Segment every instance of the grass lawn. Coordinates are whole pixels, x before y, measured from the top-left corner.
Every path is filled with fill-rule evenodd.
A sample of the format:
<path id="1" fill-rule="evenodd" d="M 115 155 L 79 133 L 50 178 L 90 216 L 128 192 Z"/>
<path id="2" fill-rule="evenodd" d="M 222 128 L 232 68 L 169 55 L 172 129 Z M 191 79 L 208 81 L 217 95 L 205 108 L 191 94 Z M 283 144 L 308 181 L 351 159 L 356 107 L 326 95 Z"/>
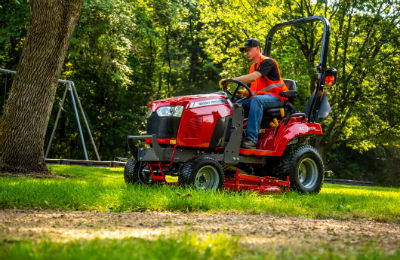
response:
<path id="1" fill-rule="evenodd" d="M 50 170 L 61 175 L 68 175 L 68 178 L 39 179 L 25 178 L 0 178 L 0 208 L 9 208 L 59 209 L 68 210 L 91 210 L 117 212 L 152 211 L 210 212 L 233 212 L 282 215 L 321 219 L 328 218 L 348 220 L 355 219 L 362 219 L 392 222 L 400 222 L 400 188 L 366 187 L 324 184 L 323 188 L 318 195 L 304 195 L 292 192 L 281 195 L 259 195 L 255 193 L 245 192 L 240 193 L 227 191 L 209 192 L 202 192 L 187 188 L 154 185 L 150 186 L 131 185 L 127 187 L 123 179 L 123 168 L 109 168 L 74 166 L 50 165 Z"/>
<path id="2" fill-rule="evenodd" d="M 184 212 L 231 212 L 293 216 L 303 218 L 354 220 L 374 220 L 400 224 L 400 189 L 394 188 L 349 186 L 326 184 L 318 195 L 303 195 L 292 192 L 281 195 L 259 195 L 245 191 L 240 193 L 223 191 L 213 192 L 201 192 L 188 188 L 168 186 L 148 186 L 132 185 L 127 187 L 123 181 L 123 168 L 102 168 L 75 166 L 49 165 L 51 171 L 68 177 L 45 179 L 19 178 L 0 178 L 0 208 L 80 210 L 114 212 L 161 211 Z M 137 238 L 111 239 L 84 239 L 65 242 L 59 242 L 44 238 L 40 240 L 18 239 L 14 240 L 4 239 L 0 231 L 0 259 L 400 259 L 400 250 L 387 252 L 376 244 L 372 243 L 360 249 L 349 245 L 345 253 L 337 250 L 329 244 L 317 247 L 310 245 L 299 254 L 289 247 L 275 248 L 273 242 L 270 248 L 248 248 L 240 246 L 240 238 L 218 234 L 210 234 L 208 238 L 189 233 L 177 234 L 170 237 L 161 236 L 157 239 L 149 240 Z"/>

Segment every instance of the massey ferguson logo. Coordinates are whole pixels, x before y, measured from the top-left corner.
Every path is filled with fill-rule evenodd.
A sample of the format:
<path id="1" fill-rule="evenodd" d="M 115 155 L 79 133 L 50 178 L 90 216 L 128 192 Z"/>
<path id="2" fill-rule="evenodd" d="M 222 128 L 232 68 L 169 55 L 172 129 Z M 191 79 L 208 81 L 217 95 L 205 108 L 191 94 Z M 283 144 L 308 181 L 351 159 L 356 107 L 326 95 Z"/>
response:
<path id="1" fill-rule="evenodd" d="M 305 132 L 313 130 L 316 130 L 316 127 L 301 126 L 299 128 L 300 131 Z"/>
<path id="2" fill-rule="evenodd" d="M 207 106 L 212 105 L 222 104 L 226 103 L 226 100 L 224 99 L 214 99 L 212 100 L 200 101 L 192 103 L 191 103 L 189 107 L 192 108 Z"/>

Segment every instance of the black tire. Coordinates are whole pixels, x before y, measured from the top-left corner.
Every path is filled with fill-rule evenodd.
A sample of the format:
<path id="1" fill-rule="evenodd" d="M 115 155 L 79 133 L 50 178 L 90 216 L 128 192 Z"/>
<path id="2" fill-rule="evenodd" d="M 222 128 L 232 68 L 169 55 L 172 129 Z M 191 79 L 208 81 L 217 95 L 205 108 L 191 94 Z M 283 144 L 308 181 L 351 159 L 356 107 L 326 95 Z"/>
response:
<path id="1" fill-rule="evenodd" d="M 142 170 L 145 168 L 132 157 L 127 162 L 124 169 L 124 179 L 126 184 L 132 184 L 136 183 L 143 184 L 152 184 L 153 180 L 151 174 L 147 174 Z"/>
<path id="2" fill-rule="evenodd" d="M 308 145 L 303 145 L 291 151 L 283 160 L 281 166 L 282 167 L 279 171 L 281 176 L 290 176 L 290 189 L 303 193 L 319 193 L 322 187 L 324 179 L 324 166 L 323 161 L 318 151 L 313 147 Z"/>
<path id="3" fill-rule="evenodd" d="M 183 165 L 182 169 L 179 174 L 178 180 L 181 185 L 190 185 L 194 186 L 197 190 L 213 190 L 222 189 L 224 182 L 224 178 L 223 169 L 220 163 L 213 158 L 208 156 L 201 156 L 187 162 Z"/>

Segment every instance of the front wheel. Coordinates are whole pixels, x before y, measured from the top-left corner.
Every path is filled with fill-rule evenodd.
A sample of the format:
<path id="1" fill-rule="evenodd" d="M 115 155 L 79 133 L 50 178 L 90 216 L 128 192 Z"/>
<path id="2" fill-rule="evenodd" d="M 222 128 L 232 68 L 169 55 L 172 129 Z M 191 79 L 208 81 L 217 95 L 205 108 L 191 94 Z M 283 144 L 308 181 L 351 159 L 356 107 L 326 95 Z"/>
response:
<path id="1" fill-rule="evenodd" d="M 201 156 L 185 163 L 182 168 L 181 172 L 179 174 L 178 180 L 181 185 L 193 185 L 196 189 L 201 190 L 215 190 L 219 189 L 223 186 L 224 180 L 223 170 L 221 165 L 214 158 L 207 156 Z"/>
<path id="2" fill-rule="evenodd" d="M 283 174 L 290 177 L 291 187 L 294 190 L 303 193 L 318 193 L 321 189 L 323 184 L 324 178 L 324 165 L 321 157 L 318 151 L 314 147 L 307 145 L 303 145 L 305 146 L 301 146 L 288 155 L 284 160 L 283 165 Z"/>

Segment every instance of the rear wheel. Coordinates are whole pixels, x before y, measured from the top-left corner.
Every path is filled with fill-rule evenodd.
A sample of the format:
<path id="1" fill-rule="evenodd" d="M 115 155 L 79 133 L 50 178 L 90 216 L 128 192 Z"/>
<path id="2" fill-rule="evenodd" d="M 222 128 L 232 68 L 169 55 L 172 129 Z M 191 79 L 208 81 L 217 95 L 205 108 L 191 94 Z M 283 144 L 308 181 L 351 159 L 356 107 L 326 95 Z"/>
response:
<path id="1" fill-rule="evenodd" d="M 193 185 L 196 189 L 201 190 L 214 190 L 219 189 L 223 186 L 224 180 L 223 170 L 221 165 L 214 158 L 207 156 L 200 156 L 184 164 L 178 178 L 181 185 Z"/>
<path id="2" fill-rule="evenodd" d="M 299 147 L 292 152 L 287 155 L 282 164 L 281 175 L 288 176 L 290 177 L 291 189 L 304 193 L 318 193 L 321 189 L 323 184 L 324 176 L 324 165 L 320 155 L 318 151 L 313 147 L 308 145 L 304 145 Z"/>
<path id="3" fill-rule="evenodd" d="M 147 165 L 146 167 L 142 164 L 144 163 L 137 162 L 132 156 L 127 162 L 124 169 L 124 179 L 126 184 L 132 184 L 136 183 L 143 184 L 151 184 L 153 183 L 153 179 L 151 173 L 150 175 L 150 170 L 146 171 Z"/>

